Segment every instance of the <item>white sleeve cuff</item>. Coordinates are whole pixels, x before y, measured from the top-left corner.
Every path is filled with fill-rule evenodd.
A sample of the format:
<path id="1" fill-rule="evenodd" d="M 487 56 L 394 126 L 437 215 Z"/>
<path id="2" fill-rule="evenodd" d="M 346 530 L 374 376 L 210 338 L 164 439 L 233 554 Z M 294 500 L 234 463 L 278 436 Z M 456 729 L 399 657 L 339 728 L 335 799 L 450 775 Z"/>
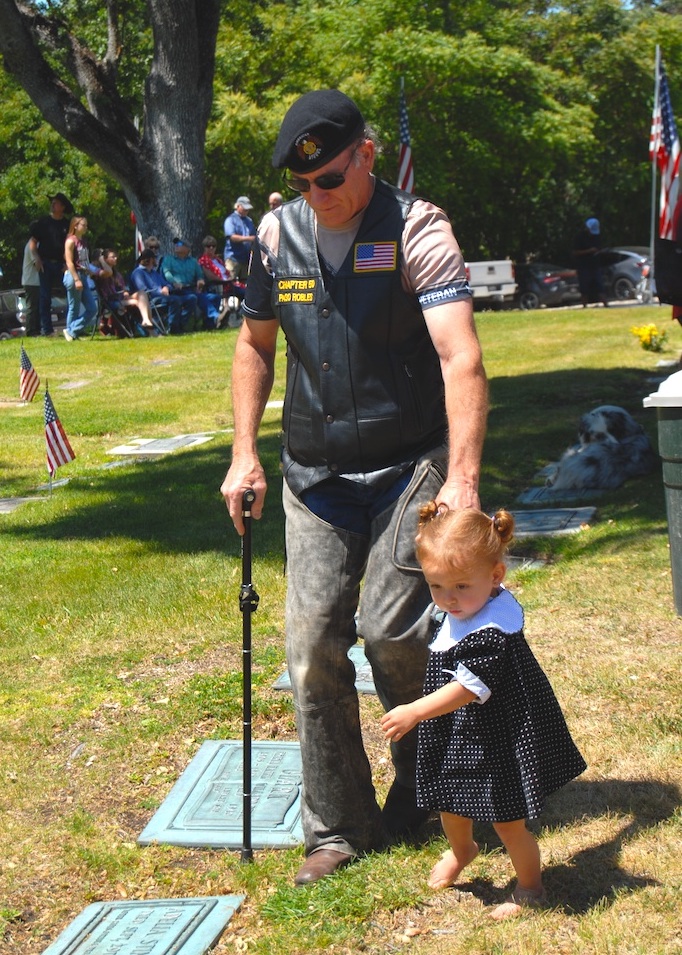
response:
<path id="1" fill-rule="evenodd" d="M 476 701 L 471 701 L 481 704 L 485 703 L 491 695 L 491 690 L 474 674 L 465 666 L 461 663 L 458 663 L 457 671 L 446 670 L 442 671 L 449 674 L 459 683 L 476 696 Z"/>

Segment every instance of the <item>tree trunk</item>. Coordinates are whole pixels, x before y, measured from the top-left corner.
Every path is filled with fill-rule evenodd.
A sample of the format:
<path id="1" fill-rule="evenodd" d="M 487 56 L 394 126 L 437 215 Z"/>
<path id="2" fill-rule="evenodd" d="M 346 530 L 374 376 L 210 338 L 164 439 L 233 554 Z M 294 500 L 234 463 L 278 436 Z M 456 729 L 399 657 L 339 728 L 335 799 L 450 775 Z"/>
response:
<path id="1" fill-rule="evenodd" d="M 174 236 L 182 236 L 199 249 L 204 227 L 204 150 L 206 130 L 211 108 L 216 44 L 221 0 L 146 0 L 154 38 L 152 65 L 145 85 L 141 130 L 117 91 L 116 78 L 119 54 L 113 52 L 117 27 L 114 0 L 107 2 L 110 34 L 105 58 L 98 61 L 63 20 L 19 0 L 0 0 L 0 48 L 6 70 L 19 82 L 45 118 L 67 141 L 90 157 L 120 184 L 143 235 L 156 234 L 167 248 Z M 66 55 L 70 76 L 63 80 L 44 54 L 57 50 Z M 82 95 L 72 89 L 75 77 Z"/>

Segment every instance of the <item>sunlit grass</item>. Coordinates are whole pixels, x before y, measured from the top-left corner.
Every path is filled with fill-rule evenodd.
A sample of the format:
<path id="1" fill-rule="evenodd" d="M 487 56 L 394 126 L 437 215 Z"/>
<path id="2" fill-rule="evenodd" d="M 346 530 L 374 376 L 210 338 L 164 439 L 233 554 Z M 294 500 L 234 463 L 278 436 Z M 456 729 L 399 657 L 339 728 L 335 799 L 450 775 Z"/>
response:
<path id="1" fill-rule="evenodd" d="M 240 863 L 238 853 L 136 845 L 137 837 L 205 739 L 239 738 L 241 713 L 240 550 L 218 490 L 231 454 L 229 380 L 235 332 L 131 341 L 27 341 L 28 352 L 54 402 L 78 457 L 57 474 L 71 481 L 50 493 L 36 488 L 46 480 L 41 402 L 18 404 L 18 342 L 0 342 L 0 494 L 36 498 L 0 518 L 0 844 L 0 950 L 38 955 L 90 900 L 237 893 L 248 897 L 214 952 L 386 952 L 412 949 L 430 955 L 476 953 L 667 953 L 679 949 L 680 832 L 680 623 L 672 603 L 666 515 L 660 472 L 629 483 L 597 500 L 597 519 L 575 536 L 517 541 L 515 552 L 549 560 L 543 570 L 516 572 L 510 582 L 526 610 L 528 639 L 552 681 L 589 768 L 586 774 L 552 798 L 537 825 L 552 908 L 511 926 L 488 922 L 486 907 L 502 898 L 513 880 L 509 862 L 490 827 L 480 827 L 481 854 L 467 872 L 462 892 L 429 893 L 425 879 L 445 846 L 436 829 L 426 845 L 373 854 L 324 883 L 300 891 L 290 886 L 302 850 L 258 851 L 252 864 Z M 631 308 L 485 313 L 477 315 L 491 386 L 491 418 L 484 456 L 483 507 L 512 506 L 540 469 L 575 440 L 580 414 L 601 403 L 620 404 L 636 416 L 656 443 L 656 415 L 641 404 L 665 374 L 656 363 L 682 351 L 682 328 L 670 324 L 667 351 L 658 356 L 641 350 L 629 327 L 653 321 L 663 325 L 662 309 Z M 295 740 L 291 695 L 271 688 L 284 667 L 283 612 L 285 586 L 278 410 L 270 409 L 263 422 L 262 446 L 270 487 L 263 519 L 253 525 L 254 582 L 262 600 L 252 622 L 255 738 Z M 213 432 L 210 442 L 152 461 L 134 461 L 109 469 L 111 449 L 136 437 L 159 437 Z M 391 781 L 387 748 L 378 730 L 379 702 L 367 696 L 360 702 L 366 740 L 380 797 Z M 282 398 L 284 349 L 280 348 L 274 398 Z"/>

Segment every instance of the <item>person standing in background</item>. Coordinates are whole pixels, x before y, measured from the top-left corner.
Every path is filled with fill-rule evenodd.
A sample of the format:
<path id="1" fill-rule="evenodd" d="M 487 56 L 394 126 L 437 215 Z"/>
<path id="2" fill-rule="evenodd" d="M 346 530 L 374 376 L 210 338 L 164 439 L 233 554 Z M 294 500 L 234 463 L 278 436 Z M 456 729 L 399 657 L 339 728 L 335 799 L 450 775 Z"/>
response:
<path id="1" fill-rule="evenodd" d="M 98 303 L 94 292 L 89 283 L 89 278 L 93 274 L 90 266 L 89 251 L 84 237 L 88 230 L 88 220 L 83 216 L 73 216 L 70 222 L 65 245 L 64 257 L 66 265 L 62 280 L 66 290 L 68 306 L 67 310 L 66 327 L 63 331 L 64 336 L 69 343 L 78 340 L 86 329 L 95 321 L 98 310 Z M 109 276 L 113 273 L 100 252 L 99 259 L 96 264 L 97 274 Z"/>
<path id="2" fill-rule="evenodd" d="M 51 313 L 52 288 L 62 285 L 64 269 L 64 249 L 69 227 L 69 222 L 65 215 L 73 215 L 73 207 L 69 199 L 62 192 L 49 197 L 50 204 L 50 213 L 31 223 L 29 243 L 36 267 L 40 276 L 40 317 L 41 335 L 48 336 L 54 334 Z"/>
<path id="3" fill-rule="evenodd" d="M 256 228 L 252 219 L 248 214 L 253 208 L 252 204 L 247 196 L 239 196 L 235 202 L 234 211 L 225 219 L 224 226 L 225 242 L 224 259 L 232 280 L 247 280 L 249 262 L 256 235 Z"/>
<path id="4" fill-rule="evenodd" d="M 24 291 L 25 307 L 26 336 L 33 337 L 39 336 L 41 332 L 40 309 L 40 274 L 37 267 L 33 250 L 29 239 L 24 248 L 22 267 L 22 284 Z"/>
<path id="5" fill-rule="evenodd" d="M 573 250 L 583 307 L 596 302 L 600 302 L 606 307 L 608 303 L 603 291 L 603 287 L 599 254 L 601 247 L 600 223 L 598 219 L 591 217 L 586 220 L 583 227 L 575 237 Z"/>

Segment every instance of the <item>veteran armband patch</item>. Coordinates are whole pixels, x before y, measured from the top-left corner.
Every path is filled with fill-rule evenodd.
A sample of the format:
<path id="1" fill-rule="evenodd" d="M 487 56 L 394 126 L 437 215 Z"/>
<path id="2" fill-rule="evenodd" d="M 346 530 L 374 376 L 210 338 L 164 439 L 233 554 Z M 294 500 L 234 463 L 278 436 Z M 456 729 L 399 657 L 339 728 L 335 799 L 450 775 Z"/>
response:
<path id="1" fill-rule="evenodd" d="M 418 300 L 420 305 L 423 310 L 439 305 L 470 298 L 473 296 L 467 280 L 463 278 L 437 288 L 428 290 L 418 294 Z"/>

